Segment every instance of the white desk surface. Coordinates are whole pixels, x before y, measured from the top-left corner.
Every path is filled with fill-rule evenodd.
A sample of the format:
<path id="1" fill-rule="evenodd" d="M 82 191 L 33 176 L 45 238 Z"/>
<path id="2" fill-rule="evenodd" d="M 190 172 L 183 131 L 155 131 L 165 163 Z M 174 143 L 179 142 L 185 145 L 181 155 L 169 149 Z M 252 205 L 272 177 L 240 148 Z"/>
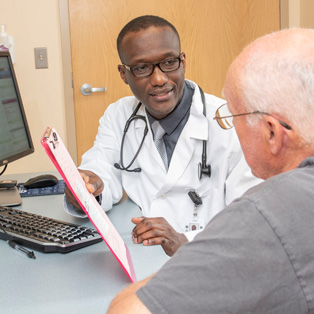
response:
<path id="1" fill-rule="evenodd" d="M 13 249 L 4 240 L 0 241 L 0 314 L 15 314 L 38 313 L 53 314 L 57 313 L 76 314 L 82 313 L 105 314 L 110 303 L 117 293 L 130 284 L 130 280 L 104 242 L 98 243 L 66 254 L 54 253 L 42 253 L 35 251 L 36 259 L 32 259 Z M 134 226 L 131 221 L 132 216 L 141 216 L 141 212 L 136 205 L 127 199 L 124 199 L 110 211 L 107 213 L 128 247 L 132 258 L 136 275 L 138 280 L 143 279 L 157 271 L 168 259 L 166 255 L 160 246 L 148 247 L 132 243 L 131 232 Z M 25 197 L 21 206 L 17 207 L 23 210 L 69 222 L 93 227 L 89 220 L 72 217 L 63 210 L 63 195 L 56 195 L 52 196 Z M 1 176 L 1 179 L 15 179 L 19 182 L 23 182 L 37 174 L 25 174 Z M 55 172 L 49 172 L 59 177 Z"/>

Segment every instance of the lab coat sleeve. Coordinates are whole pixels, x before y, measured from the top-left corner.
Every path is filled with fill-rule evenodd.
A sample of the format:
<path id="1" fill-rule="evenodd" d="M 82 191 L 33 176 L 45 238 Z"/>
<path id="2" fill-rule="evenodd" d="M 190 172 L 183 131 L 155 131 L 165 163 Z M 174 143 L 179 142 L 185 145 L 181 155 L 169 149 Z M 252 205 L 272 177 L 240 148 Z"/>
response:
<path id="1" fill-rule="evenodd" d="M 66 212 L 75 217 L 80 218 L 86 218 L 87 216 L 84 212 L 77 210 L 73 205 L 68 202 L 66 195 L 64 195 L 64 208 Z"/>
<path id="2" fill-rule="evenodd" d="M 104 184 L 104 188 L 102 194 L 102 208 L 106 211 L 110 210 L 115 203 L 119 202 L 123 194 L 121 174 L 121 170 L 115 169 L 114 164 L 120 161 L 120 150 L 121 140 L 126 121 L 132 112 L 133 104 L 137 104 L 137 103 L 134 97 L 126 97 L 113 104 L 109 105 L 104 114 L 100 119 L 99 122 L 98 132 L 92 148 L 89 149 L 82 157 L 82 161 L 79 167 L 79 169 L 92 171 L 101 178 Z M 65 210 L 75 216 L 82 216 L 68 204 L 65 199 Z"/>
<path id="3" fill-rule="evenodd" d="M 110 105 L 103 116 L 101 117 L 97 135 L 93 147 L 86 152 L 82 157 L 82 161 L 79 168 L 83 170 L 88 170 L 93 172 L 101 178 L 104 184 L 104 188 L 102 194 L 102 208 L 106 211 L 112 208 L 112 205 L 116 203 L 121 199 L 123 192 L 121 178 L 121 171 L 114 167 L 114 163 L 119 162 L 120 156 L 120 146 L 122 134 L 124 127 L 122 120 L 124 121 L 123 116 L 123 112 L 119 112 L 120 106 L 116 106 Z"/>

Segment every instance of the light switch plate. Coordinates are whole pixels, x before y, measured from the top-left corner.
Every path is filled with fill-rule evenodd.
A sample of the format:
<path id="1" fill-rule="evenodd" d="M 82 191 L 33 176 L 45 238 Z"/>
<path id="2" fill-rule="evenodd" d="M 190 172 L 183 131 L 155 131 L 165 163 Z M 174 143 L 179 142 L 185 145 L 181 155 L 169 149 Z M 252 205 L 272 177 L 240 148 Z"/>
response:
<path id="1" fill-rule="evenodd" d="M 41 48 L 34 48 L 35 62 L 35 68 L 37 69 L 48 68 L 47 47 L 43 47 Z"/>

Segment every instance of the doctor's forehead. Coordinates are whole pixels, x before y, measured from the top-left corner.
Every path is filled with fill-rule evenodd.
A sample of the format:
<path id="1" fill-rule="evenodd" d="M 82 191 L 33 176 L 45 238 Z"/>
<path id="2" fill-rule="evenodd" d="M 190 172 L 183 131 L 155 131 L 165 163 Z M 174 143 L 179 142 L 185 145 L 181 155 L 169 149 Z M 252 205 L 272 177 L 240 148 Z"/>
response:
<path id="1" fill-rule="evenodd" d="M 153 54 L 165 54 L 171 56 L 174 54 L 177 56 L 180 52 L 180 43 L 178 38 L 174 31 L 168 26 L 158 27 L 152 26 L 150 28 L 136 32 L 130 32 L 126 34 L 121 43 L 120 50 L 120 55 L 122 59 L 127 58 L 134 58 L 141 59 L 141 57 L 145 58 L 150 56 Z"/>

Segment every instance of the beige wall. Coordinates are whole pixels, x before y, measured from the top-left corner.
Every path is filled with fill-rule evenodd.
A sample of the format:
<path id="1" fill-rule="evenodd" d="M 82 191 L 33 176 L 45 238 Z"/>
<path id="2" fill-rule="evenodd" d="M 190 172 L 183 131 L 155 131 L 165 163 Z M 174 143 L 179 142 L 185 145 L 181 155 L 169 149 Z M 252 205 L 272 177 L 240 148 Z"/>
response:
<path id="1" fill-rule="evenodd" d="M 303 0 L 289 0 L 289 27 L 300 27 L 300 11 L 301 3 L 299 3 Z"/>
<path id="2" fill-rule="evenodd" d="M 314 28 L 314 1 L 312 0 L 301 0 L 300 11 L 300 25 L 301 27 L 310 28 Z"/>
<path id="3" fill-rule="evenodd" d="M 59 11 L 59 2 L 55 0 L 0 0 L 0 24 L 6 24 L 6 32 L 14 38 L 15 69 L 19 86 L 35 149 L 35 153 L 9 164 L 5 174 L 55 170 L 55 168 L 46 155 L 40 143 L 40 139 L 44 131 L 47 126 L 55 127 L 63 138 L 65 138 L 65 111 L 62 66 L 61 41 Z M 48 55 L 48 69 L 35 69 L 34 58 L 34 47 L 47 47 Z"/>
<path id="4" fill-rule="evenodd" d="M 65 43 L 61 42 L 60 17 L 59 12 L 59 0 L 0 0 L 0 24 L 7 24 L 7 33 L 15 38 L 15 68 L 24 105 L 31 131 L 36 153 L 8 165 L 7 174 L 55 170 L 54 167 L 42 149 L 40 139 L 47 126 L 55 127 L 66 144 L 68 136 L 72 138 L 71 134 L 74 130 L 73 117 L 68 117 L 74 113 L 70 110 L 72 105 L 69 99 L 69 85 L 64 90 L 64 83 L 68 84 L 70 74 L 68 70 L 70 61 L 66 61 L 63 68 L 62 61 Z M 314 0 L 281 0 L 285 9 L 285 27 L 314 27 Z M 48 47 L 48 69 L 35 69 L 34 60 L 34 47 Z M 73 144 L 68 140 L 70 152 Z M 62 0 L 61 4 L 67 0 Z"/>
<path id="5" fill-rule="evenodd" d="M 282 28 L 302 27 L 307 28 L 314 28 L 314 0 L 281 0 L 282 22 Z"/>

